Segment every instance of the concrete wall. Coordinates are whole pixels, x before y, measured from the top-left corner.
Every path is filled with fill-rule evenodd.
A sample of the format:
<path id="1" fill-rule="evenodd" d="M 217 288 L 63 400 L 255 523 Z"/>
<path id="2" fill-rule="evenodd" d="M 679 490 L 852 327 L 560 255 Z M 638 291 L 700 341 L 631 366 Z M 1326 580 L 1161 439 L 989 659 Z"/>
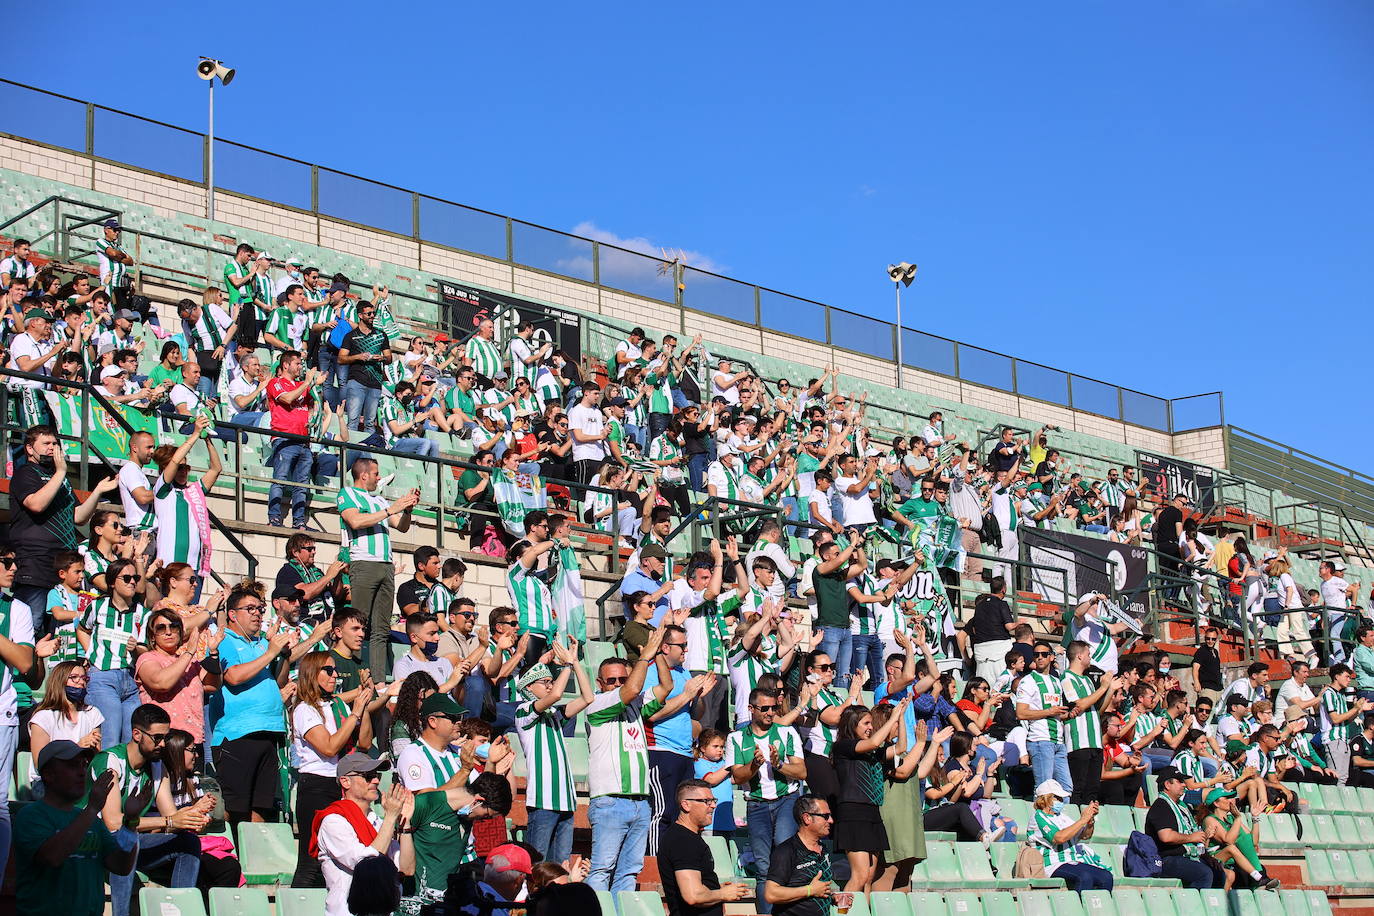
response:
<path id="1" fill-rule="evenodd" d="M 1173 453 L 1179 457 L 1217 468 L 1226 468 L 1225 432 L 1223 427 L 1213 427 L 1177 434 L 1172 437 Z"/>
<path id="2" fill-rule="evenodd" d="M 873 384 L 873 401 L 882 403 L 881 389 L 896 386 L 894 363 L 683 309 L 667 304 L 416 241 L 411 238 L 366 228 L 221 191 L 216 194 L 217 219 L 249 230 L 342 250 L 379 266 L 383 261 L 541 300 L 614 319 L 677 332 L 681 336 L 702 333 L 708 341 L 721 342 L 754 352 L 777 354 L 818 367 L 834 365 L 844 373 Z M 1064 407 L 1049 404 L 911 368 L 904 373 L 903 388 L 936 399 L 963 403 L 1040 423 L 1055 423 L 1065 428 L 1152 451 L 1177 454 L 1220 467 L 1224 465 L 1224 449 L 1203 444 L 1196 433 L 1178 437 Z M 0 137 L 0 167 L 113 194 L 150 205 L 166 215 L 185 214 L 205 218 L 207 197 L 201 185 L 103 162 L 8 137 Z M 1219 431 L 1211 437 L 1219 444 Z"/>

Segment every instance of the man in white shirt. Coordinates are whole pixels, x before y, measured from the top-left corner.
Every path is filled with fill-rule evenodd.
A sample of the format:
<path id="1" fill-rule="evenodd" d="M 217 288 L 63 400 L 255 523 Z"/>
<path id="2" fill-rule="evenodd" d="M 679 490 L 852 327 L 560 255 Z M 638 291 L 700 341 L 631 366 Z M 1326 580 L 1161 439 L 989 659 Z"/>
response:
<path id="1" fill-rule="evenodd" d="M 732 363 L 727 359 L 720 359 L 716 370 L 711 377 L 711 397 L 723 397 L 729 406 L 738 405 L 740 401 L 739 386 L 750 374 L 748 369 L 737 373 L 732 373 Z"/>
<path id="2" fill-rule="evenodd" d="M 587 382 L 583 387 L 581 400 L 568 412 L 569 430 L 573 443 L 572 456 L 579 481 L 585 483 L 591 480 L 606 459 L 608 453 L 605 443 L 608 433 L 603 414 L 598 405 L 601 397 L 601 390 L 595 383 Z"/>
<path id="3" fill-rule="evenodd" d="M 797 570 L 780 543 L 783 534 L 782 527 L 777 521 L 769 519 L 760 526 L 755 545 L 746 556 L 744 565 L 747 570 L 751 570 L 754 559 L 760 555 L 772 560 L 778 572 L 772 585 L 762 590 L 769 599 L 781 599 L 796 576 Z M 758 588 L 758 583 L 753 581 L 751 572 L 751 586 Z"/>
<path id="4" fill-rule="evenodd" d="M 525 378 L 533 388 L 537 380 L 540 362 L 550 355 L 553 345 L 550 340 L 537 347 L 532 343 L 535 327 L 533 322 L 526 320 L 520 323 L 508 346 L 511 359 L 511 371 L 516 379 Z"/>
<path id="5" fill-rule="evenodd" d="M 304 288 L 306 284 L 302 274 L 303 260 L 297 256 L 291 256 L 285 262 L 285 269 L 283 275 L 276 280 L 272 290 L 273 298 L 280 297 L 292 285 L 300 285 Z"/>
<path id="6" fill-rule="evenodd" d="M 231 422 L 244 425 L 260 425 L 269 414 L 264 396 L 267 387 L 272 379 L 263 369 L 260 358 L 250 351 L 241 360 L 239 370 L 229 384 L 227 391 L 233 413 Z"/>
<path id="7" fill-rule="evenodd" d="M 130 435 L 129 458 L 121 468 L 118 475 L 119 492 L 124 509 L 124 524 L 135 532 L 155 529 L 154 498 L 147 474 L 144 470 L 157 446 L 154 437 L 149 432 L 140 430 Z"/>
<path id="8" fill-rule="evenodd" d="M 1268 668 L 1263 662 L 1255 662 L 1248 666 L 1245 676 L 1236 679 L 1224 689 L 1218 704 L 1218 708 L 1226 708 L 1228 702 L 1227 697 L 1233 693 L 1244 698 L 1248 705 L 1258 700 L 1267 699 Z"/>
<path id="9" fill-rule="evenodd" d="M 312 834 L 311 850 L 320 858 L 327 891 L 325 916 L 349 916 L 347 899 L 355 867 L 367 857 L 385 855 L 393 859 L 402 873 L 411 873 L 414 869 L 414 852 L 411 834 L 400 827 L 414 807 L 414 795 L 397 783 L 384 795 L 380 792 L 380 770 L 388 766 L 386 759 L 375 759 L 355 751 L 341 759 L 335 770 L 342 789 L 342 799 L 324 809 Z M 369 842 L 364 843 L 359 826 L 364 820 L 375 834 Z M 379 818 L 371 806 L 380 798 L 384 816 Z M 358 813 L 345 813 L 347 804 L 356 806 Z M 312 830 L 309 826 L 301 825 L 301 830 Z"/>
<path id="10" fill-rule="evenodd" d="M 1345 610 L 1350 608 L 1350 602 L 1356 598 L 1358 584 L 1352 585 L 1340 575 L 1346 568 L 1344 562 L 1323 560 L 1320 565 L 1319 574 L 1321 579 L 1320 594 L 1328 629 L 1331 635 L 1331 663 L 1345 662 L 1347 651 L 1345 644 L 1340 641 L 1346 618 Z"/>
<path id="11" fill-rule="evenodd" d="M 437 788 L 448 782 L 461 767 L 460 755 L 450 747 L 458 732 L 458 725 L 467 714 L 463 707 L 445 693 L 436 693 L 425 699 L 420 708 L 421 733 L 416 740 L 408 744 L 400 751 L 396 762 L 397 774 L 405 788 L 413 792 Z"/>
<path id="12" fill-rule="evenodd" d="M 814 476 L 814 488 L 808 500 L 809 519 L 812 523 L 829 528 L 833 534 L 839 535 L 845 528 L 832 514 L 831 491 L 834 481 L 830 472 L 826 470 L 817 470 Z"/>
<path id="13" fill-rule="evenodd" d="M 876 522 L 871 493 L 875 489 L 874 478 L 877 468 L 876 458 L 867 458 L 861 472 L 856 455 L 846 455 L 840 462 L 841 476 L 835 480 L 835 485 L 840 494 L 842 521 L 845 527 L 852 528 L 861 534 Z"/>
<path id="14" fill-rule="evenodd" d="M 944 443 L 946 438 L 944 434 L 942 412 L 937 410 L 929 414 L 928 423 L 921 432 L 921 437 L 928 446 L 938 447 Z"/>
<path id="15" fill-rule="evenodd" d="M 629 333 L 626 339 L 619 342 L 614 352 L 614 379 L 620 379 L 626 370 L 642 357 L 641 347 L 646 335 L 644 329 L 635 326 Z"/>
<path id="16" fill-rule="evenodd" d="M 1290 704 L 1296 704 L 1307 714 L 1318 704 L 1319 700 L 1307 684 L 1311 669 L 1306 662 L 1293 662 L 1291 666 L 1291 676 L 1280 686 L 1274 704 L 1274 722 L 1287 722 L 1287 710 Z"/>
<path id="17" fill-rule="evenodd" d="M 1008 561 L 1019 560 L 1019 536 L 1020 514 L 1017 501 L 1026 497 L 1024 482 L 1018 482 L 1014 487 L 1000 482 L 991 489 L 991 509 L 1001 529 L 1002 546 L 995 551 L 1000 561 L 994 565 L 993 576 L 1001 575 L 1010 583 L 1015 581 L 1016 568 Z"/>

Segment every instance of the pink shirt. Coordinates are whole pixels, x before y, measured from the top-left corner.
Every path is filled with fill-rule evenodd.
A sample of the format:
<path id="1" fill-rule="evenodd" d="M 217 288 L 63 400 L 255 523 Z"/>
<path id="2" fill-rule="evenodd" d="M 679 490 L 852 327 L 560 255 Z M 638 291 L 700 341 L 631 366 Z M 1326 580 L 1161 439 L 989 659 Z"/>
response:
<path id="1" fill-rule="evenodd" d="M 184 730 L 192 735 L 198 744 L 204 741 L 204 689 L 201 681 L 202 667 L 199 661 L 192 661 L 178 682 L 166 691 L 150 691 L 142 678 L 146 671 L 166 669 L 177 661 L 176 657 L 156 649 L 141 654 L 136 665 L 135 678 L 138 683 L 142 702 L 158 705 L 167 711 L 171 719 L 171 727 Z"/>

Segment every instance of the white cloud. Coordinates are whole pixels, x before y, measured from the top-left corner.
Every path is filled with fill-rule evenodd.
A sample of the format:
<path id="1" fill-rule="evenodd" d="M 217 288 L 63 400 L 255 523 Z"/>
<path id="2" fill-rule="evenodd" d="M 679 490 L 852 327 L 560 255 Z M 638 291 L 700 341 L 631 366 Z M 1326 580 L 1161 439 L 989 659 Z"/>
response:
<path id="1" fill-rule="evenodd" d="M 621 237 L 610 231 L 600 228 L 590 221 L 583 221 L 572 229 L 572 234 L 647 255 L 660 262 L 663 258 L 663 249 L 670 246 L 661 245 L 646 237 Z M 670 248 L 670 256 L 680 255 L 683 263 L 694 268 L 715 273 L 724 273 L 726 267 L 700 251 Z M 608 258 L 620 262 L 611 265 L 619 270 L 638 271 L 653 271 L 657 267 L 637 258 L 615 257 L 616 252 L 603 250 L 601 256 L 601 265 L 604 273 L 608 266 Z"/>

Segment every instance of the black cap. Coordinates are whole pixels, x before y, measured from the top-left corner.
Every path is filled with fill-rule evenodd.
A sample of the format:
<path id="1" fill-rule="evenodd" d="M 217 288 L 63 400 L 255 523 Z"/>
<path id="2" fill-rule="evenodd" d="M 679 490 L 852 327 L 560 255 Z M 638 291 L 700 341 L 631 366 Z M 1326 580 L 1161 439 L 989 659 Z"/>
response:
<path id="1" fill-rule="evenodd" d="M 608 400 L 607 402 L 607 406 L 624 408 L 628 406 L 628 400 L 623 397 L 616 397 Z"/>
<path id="2" fill-rule="evenodd" d="M 296 584 L 281 584 L 276 586 L 271 595 L 272 600 L 281 599 L 302 600 L 302 594 Z"/>

